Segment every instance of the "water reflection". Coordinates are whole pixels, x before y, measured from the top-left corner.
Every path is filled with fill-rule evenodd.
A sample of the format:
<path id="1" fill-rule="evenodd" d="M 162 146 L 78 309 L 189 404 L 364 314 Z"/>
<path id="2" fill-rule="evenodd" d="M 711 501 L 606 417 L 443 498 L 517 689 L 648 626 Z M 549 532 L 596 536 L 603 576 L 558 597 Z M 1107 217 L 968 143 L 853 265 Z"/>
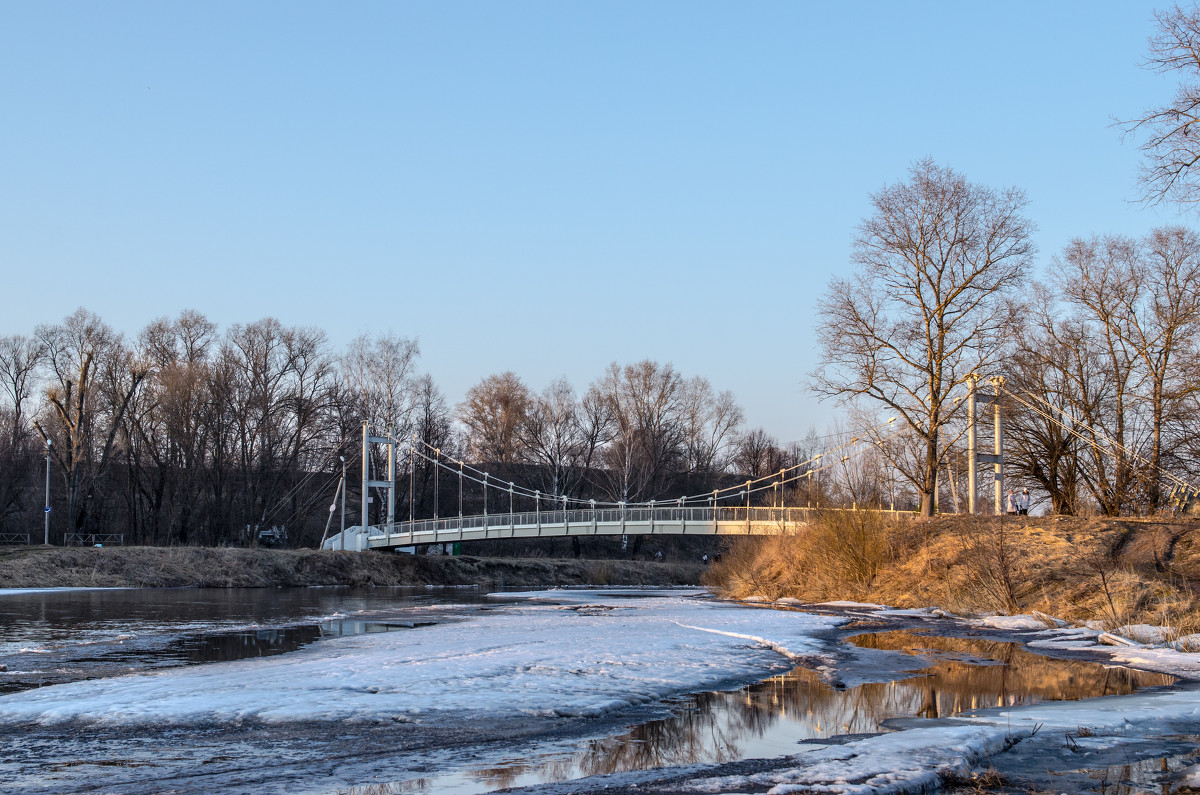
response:
<path id="1" fill-rule="evenodd" d="M 920 678 L 903 680 L 904 690 L 920 692 L 919 703 L 907 714 L 931 718 L 942 717 L 975 709 L 1032 704 L 1049 700 L 1071 700 L 1110 695 L 1124 695 L 1147 687 L 1171 685 L 1175 677 L 1088 662 L 1049 658 L 1029 652 L 1019 644 L 964 638 L 933 637 L 905 631 L 894 631 L 858 636 L 851 640 L 855 645 L 866 648 L 914 653 L 939 661 L 936 665 L 922 671 Z"/>
<path id="2" fill-rule="evenodd" d="M 877 733 L 885 719 L 903 717 L 943 717 L 973 709 L 1126 694 L 1142 688 L 1173 684 L 1171 676 L 1107 667 L 1098 663 L 1047 658 L 1026 651 L 1019 644 L 927 636 L 897 631 L 856 636 L 852 642 L 861 647 L 914 654 L 914 675 L 843 689 L 831 688 L 812 671 L 802 667 L 737 691 L 701 693 L 679 702 L 673 716 L 639 725 L 621 734 L 590 741 L 574 752 L 473 769 L 462 775 L 397 782 L 395 792 L 477 793 L 516 786 L 563 781 L 587 776 L 694 763 L 716 763 L 797 753 L 801 741 L 846 734 Z"/>

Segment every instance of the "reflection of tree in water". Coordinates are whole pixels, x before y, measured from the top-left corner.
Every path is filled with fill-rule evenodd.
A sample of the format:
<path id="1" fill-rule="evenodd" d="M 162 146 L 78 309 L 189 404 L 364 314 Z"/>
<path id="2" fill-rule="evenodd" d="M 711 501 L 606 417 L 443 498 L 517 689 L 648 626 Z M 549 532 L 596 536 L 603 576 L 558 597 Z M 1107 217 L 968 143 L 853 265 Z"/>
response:
<path id="1" fill-rule="evenodd" d="M 922 706 L 914 714 L 930 717 L 939 717 L 974 709 L 1030 704 L 1048 700 L 1072 700 L 1107 695 L 1124 695 L 1145 687 L 1168 685 L 1175 681 L 1173 677 L 1121 668 L 1111 668 L 1097 663 L 1049 658 L 1031 653 L 1018 644 L 963 638 L 930 637 L 902 631 L 860 636 L 854 639 L 855 644 L 867 648 L 901 651 L 916 651 L 939 662 L 916 677 L 896 684 L 922 691 Z M 1002 664 L 977 664 L 989 661 Z"/>
<path id="2" fill-rule="evenodd" d="M 1026 651 L 1018 644 L 969 639 L 933 637 L 900 631 L 858 636 L 853 641 L 861 647 L 894 651 L 915 651 L 935 663 L 912 677 L 837 690 L 824 683 L 815 673 L 802 667 L 737 691 L 700 693 L 690 698 L 676 715 L 637 726 L 623 735 L 591 741 L 574 755 L 475 770 L 472 775 L 496 788 L 514 785 L 520 776 L 534 774 L 541 781 L 561 781 L 577 777 L 700 762 L 726 762 L 755 755 L 754 742 L 771 732 L 783 732 L 793 741 L 844 734 L 878 732 L 884 719 L 909 716 L 942 717 L 973 709 L 1129 693 L 1143 687 L 1172 684 L 1172 677 L 1103 666 L 1097 663 L 1047 658 Z"/>

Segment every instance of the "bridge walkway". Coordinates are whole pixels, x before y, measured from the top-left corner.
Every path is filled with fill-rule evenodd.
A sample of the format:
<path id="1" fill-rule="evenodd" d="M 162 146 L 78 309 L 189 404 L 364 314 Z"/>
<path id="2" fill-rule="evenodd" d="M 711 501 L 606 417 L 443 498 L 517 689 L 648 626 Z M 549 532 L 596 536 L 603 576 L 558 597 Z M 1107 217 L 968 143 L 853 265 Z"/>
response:
<path id="1" fill-rule="evenodd" d="M 346 549 L 382 549 L 453 542 L 583 536 L 651 535 L 777 535 L 799 532 L 821 511 L 846 509 L 743 507 L 659 507 L 653 508 L 638 507 L 518 512 L 418 520 L 370 527 L 366 534 L 358 527 L 347 528 Z M 325 541 L 324 549 L 342 549 L 340 533 Z M 907 512 L 881 510 L 885 515 L 903 515 Z"/>

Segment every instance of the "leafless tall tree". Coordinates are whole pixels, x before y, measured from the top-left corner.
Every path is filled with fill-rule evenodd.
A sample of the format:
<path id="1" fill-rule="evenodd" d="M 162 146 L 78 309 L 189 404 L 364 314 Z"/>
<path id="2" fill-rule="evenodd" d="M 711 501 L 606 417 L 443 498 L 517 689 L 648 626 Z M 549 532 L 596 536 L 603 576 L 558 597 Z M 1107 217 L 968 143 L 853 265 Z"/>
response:
<path id="1" fill-rule="evenodd" d="M 1197 176 L 1200 159 L 1200 70 L 1200 8 L 1192 6 L 1185 9 L 1177 5 L 1155 13 L 1157 29 L 1148 42 L 1149 54 L 1144 66 L 1153 71 L 1178 77 L 1179 82 L 1175 95 L 1169 103 L 1145 110 L 1140 117 L 1120 122 L 1126 134 L 1141 137 L 1143 158 L 1139 179 L 1143 200 L 1151 204 L 1172 202 L 1194 207 L 1200 200 L 1200 181 Z"/>
<path id="2" fill-rule="evenodd" d="M 78 531 L 88 526 L 92 504 L 99 483 L 109 466 L 120 425 L 130 402 L 146 375 L 146 367 L 135 361 L 118 334 L 93 313 L 81 308 L 57 324 L 37 327 L 37 336 L 44 346 L 51 375 L 45 415 L 34 424 L 44 439 L 52 440 L 51 454 L 62 472 L 67 492 L 69 529 Z"/>
<path id="3" fill-rule="evenodd" d="M 520 430 L 520 438 L 527 458 L 540 472 L 543 492 L 552 498 L 564 495 L 577 496 L 579 487 L 594 464 L 599 447 L 606 438 L 607 416 L 592 414 L 577 398 L 574 390 L 564 377 L 555 380 L 539 394 L 533 397 Z"/>
<path id="4" fill-rule="evenodd" d="M 657 498 L 680 467 L 684 454 L 685 436 L 680 412 L 684 380 L 672 365 L 645 360 L 622 367 L 615 363 L 611 364 L 603 377 L 592 386 L 594 397 L 605 405 L 612 424 L 611 438 L 604 455 L 604 467 L 601 473 L 609 497 L 625 502 Z"/>
<path id="5" fill-rule="evenodd" d="M 486 377 L 468 391 L 464 400 L 458 407 L 458 418 L 466 428 L 466 441 L 469 455 L 479 462 L 492 462 L 510 465 L 519 461 L 522 456 L 520 433 L 531 404 L 531 398 L 528 388 L 515 373 L 510 371 Z"/>
<path id="6" fill-rule="evenodd" d="M 1077 320 L 1094 341 L 1100 361 L 1103 378 L 1077 384 L 1081 394 L 1091 393 L 1094 413 L 1083 417 L 1093 465 L 1084 477 L 1091 475 L 1093 493 L 1106 514 L 1117 515 L 1130 506 L 1138 480 L 1136 461 L 1130 453 L 1145 442 L 1145 429 L 1135 411 L 1138 359 L 1128 331 L 1129 315 L 1126 308 L 1139 302 L 1140 285 L 1134 277 L 1139 254 L 1136 241 L 1118 236 L 1071 241 L 1062 259 L 1055 259 L 1057 283 L 1064 300 L 1076 314 Z"/>
<path id="7" fill-rule="evenodd" d="M 715 392 L 708 380 L 701 376 L 694 376 L 683 383 L 680 411 L 685 441 L 685 468 L 692 477 L 706 480 L 724 469 L 731 454 L 738 430 L 744 419 L 743 411 L 730 391 Z"/>
<path id="8" fill-rule="evenodd" d="M 27 409 L 35 395 L 39 367 L 44 359 L 44 347 L 38 339 L 19 335 L 0 337 L 0 394 L 8 398 L 0 407 L 0 474 L 0 526 L 11 514 L 17 522 L 31 500 L 26 496 L 32 493 L 32 476 L 39 453 Z"/>
<path id="9" fill-rule="evenodd" d="M 1024 321 L 1018 328 L 1013 350 L 1007 361 L 1007 391 L 1023 399 L 1008 401 L 1004 407 L 1006 443 L 1006 462 L 1020 478 L 1040 486 L 1050 497 L 1053 513 L 1072 516 L 1080 511 L 1079 492 L 1081 456 L 1086 452 L 1081 440 L 1084 430 L 1081 418 L 1094 417 L 1098 409 L 1097 402 L 1089 397 L 1103 391 L 1104 376 L 1096 372 L 1098 361 L 1092 340 L 1080 323 L 1058 317 L 1055 297 L 1043 284 L 1031 287 L 1022 314 Z"/>
<path id="10" fill-rule="evenodd" d="M 33 395 L 37 369 L 45 357 L 45 344 L 38 339 L 15 334 L 0 338 L 0 384 L 8 398 L 8 405 L 4 408 L 11 409 L 9 434 L 11 443 L 15 444 L 26 421 L 25 406 Z"/>
<path id="11" fill-rule="evenodd" d="M 1170 438 L 1192 433 L 1193 416 L 1188 403 L 1200 390 L 1200 237 L 1185 227 L 1172 226 L 1154 230 L 1144 239 L 1134 279 L 1139 282 L 1141 302 L 1127 307 L 1128 321 L 1125 326 L 1143 375 L 1142 396 L 1148 404 L 1150 427 L 1150 447 L 1143 487 L 1147 510 L 1156 511 L 1163 503 L 1164 470 L 1177 449 Z"/>
<path id="12" fill-rule="evenodd" d="M 822 349 L 822 364 L 812 375 L 817 392 L 846 401 L 865 400 L 895 414 L 921 440 L 924 451 L 919 470 L 904 472 L 921 494 L 923 516 L 934 514 L 936 478 L 944 457 L 938 435 L 954 414 L 953 394 L 973 372 L 983 372 L 999 355 L 1012 318 L 1005 298 L 1022 280 L 1034 252 L 1031 222 L 1021 214 L 1026 204 L 1025 194 L 1014 188 L 998 191 L 969 182 L 963 175 L 926 159 L 912 166 L 908 181 L 888 186 L 872 196 L 875 213 L 861 223 L 854 244 L 854 261 L 859 267 L 852 279 L 834 278 L 820 304 L 817 335 Z"/>

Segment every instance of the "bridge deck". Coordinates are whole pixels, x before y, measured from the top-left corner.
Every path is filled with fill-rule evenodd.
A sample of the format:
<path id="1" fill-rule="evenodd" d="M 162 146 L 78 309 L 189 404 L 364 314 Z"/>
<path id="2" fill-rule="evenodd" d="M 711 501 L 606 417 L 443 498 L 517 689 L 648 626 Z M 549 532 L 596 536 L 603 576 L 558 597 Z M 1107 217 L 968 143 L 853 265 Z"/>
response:
<path id="1" fill-rule="evenodd" d="M 609 509 L 507 513 L 421 520 L 371 527 L 364 546 L 377 549 L 450 542 L 577 536 L 650 535 L 776 535 L 796 532 L 806 525 L 819 509 L 799 508 L 674 508 Z M 882 511 L 886 514 L 898 515 L 903 512 Z M 338 548 L 335 542 L 325 548 Z"/>

